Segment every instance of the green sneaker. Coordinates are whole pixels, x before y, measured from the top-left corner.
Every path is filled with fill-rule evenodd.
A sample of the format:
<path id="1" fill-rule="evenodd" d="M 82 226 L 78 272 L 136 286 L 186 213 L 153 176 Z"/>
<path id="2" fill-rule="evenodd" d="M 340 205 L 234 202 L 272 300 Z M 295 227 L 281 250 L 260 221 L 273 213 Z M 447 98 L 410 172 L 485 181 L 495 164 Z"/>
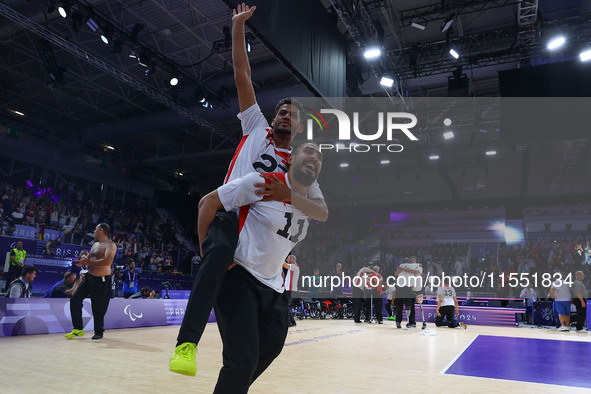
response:
<path id="1" fill-rule="evenodd" d="M 64 337 L 70 339 L 78 337 L 84 336 L 84 330 L 73 329 L 70 333 L 64 335 Z"/>
<path id="2" fill-rule="evenodd" d="M 397 319 L 393 316 L 391 316 L 386 319 L 388 320 L 394 321 Z"/>
<path id="3" fill-rule="evenodd" d="M 195 376 L 197 367 L 195 359 L 197 351 L 197 347 L 195 343 L 186 342 L 176 347 L 173 353 L 169 362 L 169 370 L 176 373 L 189 376 Z"/>

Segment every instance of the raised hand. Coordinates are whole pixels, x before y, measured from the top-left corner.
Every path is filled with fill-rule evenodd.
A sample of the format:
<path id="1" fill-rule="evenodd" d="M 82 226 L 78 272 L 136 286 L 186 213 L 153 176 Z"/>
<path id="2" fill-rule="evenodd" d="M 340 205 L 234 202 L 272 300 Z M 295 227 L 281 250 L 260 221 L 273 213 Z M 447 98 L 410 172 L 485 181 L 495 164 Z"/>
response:
<path id="1" fill-rule="evenodd" d="M 256 8 L 256 6 L 250 7 L 244 3 L 240 4 L 238 4 L 237 9 L 234 9 L 233 12 L 232 22 L 241 22 L 243 23 L 251 17 L 253 13 Z"/>

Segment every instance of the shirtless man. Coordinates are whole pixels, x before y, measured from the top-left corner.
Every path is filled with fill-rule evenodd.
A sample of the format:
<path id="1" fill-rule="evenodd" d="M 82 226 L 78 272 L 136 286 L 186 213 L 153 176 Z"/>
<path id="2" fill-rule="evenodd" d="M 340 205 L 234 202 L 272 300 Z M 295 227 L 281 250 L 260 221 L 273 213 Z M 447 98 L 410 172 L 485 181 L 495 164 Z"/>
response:
<path id="1" fill-rule="evenodd" d="M 94 330 L 95 334 L 92 339 L 102 339 L 104 330 L 104 316 L 107 310 L 110 299 L 111 291 L 111 268 L 117 249 L 116 244 L 109 239 L 111 230 L 108 224 L 104 223 L 100 223 L 96 227 L 94 235 L 96 242 L 92 246 L 90 252 L 82 251 L 76 263 L 77 266 L 87 266 L 88 272 L 72 297 L 70 303 L 70 309 L 73 326 L 73 330 L 64 336 L 67 338 L 74 338 L 84 335 L 82 316 L 82 307 L 84 298 L 90 295 L 94 320 Z"/>

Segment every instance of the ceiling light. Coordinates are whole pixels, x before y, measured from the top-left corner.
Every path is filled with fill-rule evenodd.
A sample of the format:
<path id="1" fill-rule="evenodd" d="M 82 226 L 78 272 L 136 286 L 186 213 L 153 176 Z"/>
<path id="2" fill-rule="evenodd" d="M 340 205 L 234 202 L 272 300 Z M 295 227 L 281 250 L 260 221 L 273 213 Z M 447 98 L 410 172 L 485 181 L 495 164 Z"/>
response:
<path id="1" fill-rule="evenodd" d="M 91 18 L 89 18 L 86 23 L 89 28 L 94 32 L 96 32 L 97 31 L 99 27 L 97 23 Z"/>
<path id="2" fill-rule="evenodd" d="M 68 15 L 70 11 L 70 10 L 69 6 L 65 5 L 61 5 L 58 7 L 58 11 L 61 17 L 66 18 Z"/>
<path id="3" fill-rule="evenodd" d="M 116 150 L 115 149 L 113 146 L 108 145 L 107 144 L 106 149 L 112 150 Z"/>
<path id="4" fill-rule="evenodd" d="M 591 48 L 580 53 L 579 56 L 581 61 L 584 62 L 591 60 Z"/>
<path id="5" fill-rule="evenodd" d="M 394 80 L 390 78 L 386 77 L 382 77 L 380 81 L 380 84 L 383 86 L 390 88 L 393 86 Z"/>
<path id="6" fill-rule="evenodd" d="M 446 32 L 451 26 L 454 20 L 454 18 L 452 17 L 448 17 L 441 26 L 441 32 Z"/>
<path id="7" fill-rule="evenodd" d="M 441 157 L 439 155 L 435 154 L 434 155 L 430 155 L 429 158 L 431 160 L 437 160 Z"/>
<path id="8" fill-rule="evenodd" d="M 179 82 L 178 77 L 177 77 L 173 75 L 173 76 L 170 77 L 170 81 L 169 82 L 171 86 L 176 86 L 178 83 Z"/>
<path id="9" fill-rule="evenodd" d="M 112 38 L 112 33 L 113 35 L 114 30 L 113 26 L 109 25 L 108 25 L 103 28 L 103 32 L 100 37 L 103 42 L 104 43 L 108 45 L 110 42 Z"/>
<path id="10" fill-rule="evenodd" d="M 564 36 L 560 36 L 552 39 L 548 42 L 547 47 L 548 50 L 553 50 L 557 49 L 561 47 L 565 44 L 566 40 Z"/>
<path id="11" fill-rule="evenodd" d="M 375 47 L 371 47 L 367 49 L 366 49 L 364 53 L 364 57 L 367 59 L 373 59 L 378 57 L 381 55 L 381 51 L 379 48 Z"/>
<path id="12" fill-rule="evenodd" d="M 342 168 L 346 168 L 350 165 L 347 163 L 340 163 L 340 167 Z"/>
<path id="13" fill-rule="evenodd" d="M 9 111 L 17 115 L 21 116 L 25 116 L 25 114 L 20 111 L 11 109 Z"/>
<path id="14" fill-rule="evenodd" d="M 458 59 L 460 56 L 458 52 L 453 48 L 452 47 L 449 51 L 450 55 L 456 59 Z"/>
<path id="15" fill-rule="evenodd" d="M 453 131 L 446 131 L 448 132 L 444 132 L 443 135 L 444 139 L 449 140 L 449 139 L 453 139 L 455 136 Z"/>
<path id="16" fill-rule="evenodd" d="M 493 156 L 497 154 L 496 150 L 489 150 L 485 152 L 486 156 Z"/>
<path id="17" fill-rule="evenodd" d="M 419 24 L 414 22 L 412 22 L 411 25 L 413 27 L 420 30 L 425 30 L 426 26 L 424 25 Z"/>
<path id="18" fill-rule="evenodd" d="M 385 165 L 390 164 L 390 160 L 386 159 L 387 160 L 382 160 L 381 159 L 380 164 Z"/>

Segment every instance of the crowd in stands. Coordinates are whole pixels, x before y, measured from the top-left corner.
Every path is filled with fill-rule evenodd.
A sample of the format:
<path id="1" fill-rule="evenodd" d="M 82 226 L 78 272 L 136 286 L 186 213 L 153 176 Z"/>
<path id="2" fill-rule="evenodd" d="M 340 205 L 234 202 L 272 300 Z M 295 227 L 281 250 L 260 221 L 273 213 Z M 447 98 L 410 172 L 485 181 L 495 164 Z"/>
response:
<path id="1" fill-rule="evenodd" d="M 191 260 L 195 254 L 186 243 L 180 243 L 176 236 L 177 229 L 170 220 L 162 220 L 155 210 L 145 201 L 127 201 L 125 205 L 98 199 L 95 194 L 77 188 L 74 182 L 67 184 L 62 182 L 55 191 L 48 188 L 35 187 L 30 182 L 19 184 L 4 181 L 0 183 L 0 235 L 11 235 L 18 224 L 35 227 L 42 235 L 46 229 L 61 231 L 61 242 L 89 246 L 93 239 L 93 231 L 98 223 L 105 222 L 111 226 L 113 233 L 113 240 L 117 245 L 118 249 L 114 265 L 125 265 L 132 259 L 140 269 L 150 271 L 184 273 L 191 274 Z"/>

